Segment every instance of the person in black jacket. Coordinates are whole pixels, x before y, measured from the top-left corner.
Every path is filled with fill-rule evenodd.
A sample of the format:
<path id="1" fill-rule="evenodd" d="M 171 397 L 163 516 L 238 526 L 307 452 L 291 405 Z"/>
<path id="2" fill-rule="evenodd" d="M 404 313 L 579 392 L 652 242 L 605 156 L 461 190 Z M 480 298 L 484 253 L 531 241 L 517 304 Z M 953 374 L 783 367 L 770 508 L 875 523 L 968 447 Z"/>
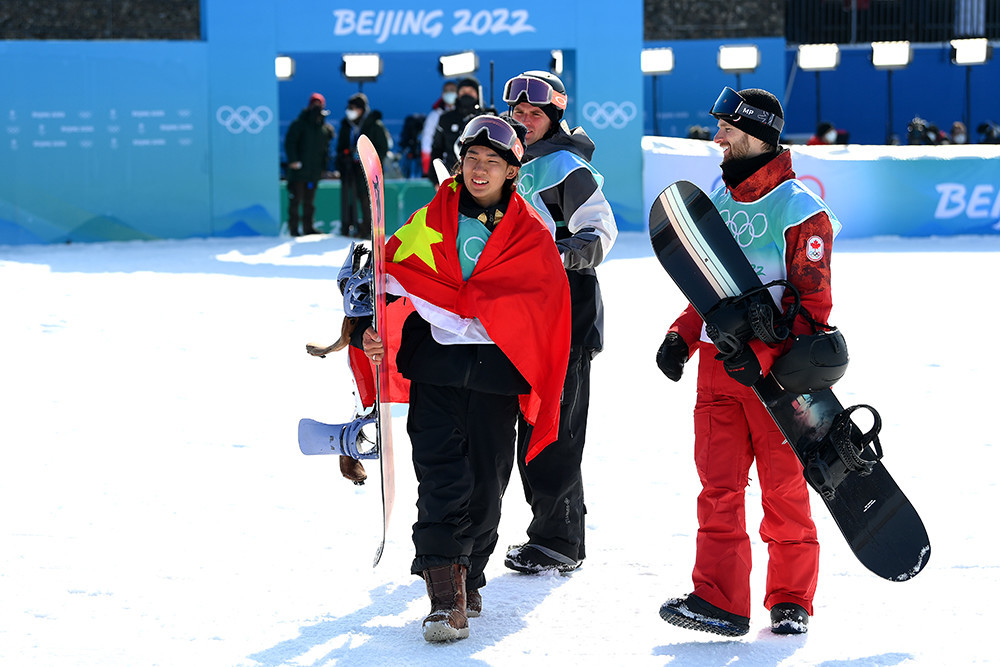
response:
<path id="1" fill-rule="evenodd" d="M 344 117 L 341 122 L 337 146 L 337 163 L 341 181 L 341 235 L 368 238 L 371 234 L 371 210 L 368 201 L 367 184 L 357 152 L 357 143 L 360 136 L 365 135 L 371 140 L 380 160 L 384 162 L 388 148 L 388 133 L 381 119 L 381 111 L 370 110 L 367 96 L 360 92 L 349 97 Z M 360 220 L 358 212 L 360 206 Z"/>
<path id="2" fill-rule="evenodd" d="M 474 117 L 483 113 L 483 109 L 480 102 L 481 98 L 480 83 L 475 77 L 468 77 L 458 82 L 458 96 L 455 107 L 441 114 L 434 137 L 431 150 L 431 159 L 441 159 L 446 168 L 451 172 L 454 168 L 458 159 L 456 152 L 456 144 L 468 122 Z M 433 169 L 429 171 L 429 176 L 436 182 Z"/>
<path id="3" fill-rule="evenodd" d="M 570 292 L 556 245 L 537 212 L 516 193 L 515 182 L 523 153 L 523 126 L 492 115 L 481 115 L 470 122 L 462 138 L 460 174 L 446 180 L 428 205 L 418 210 L 386 243 L 387 291 L 411 301 L 415 311 L 407 317 L 396 342 L 390 334 L 386 342 L 365 322 L 359 321 L 351 345 L 360 346 L 376 364 L 398 344 L 395 360 L 399 372 L 410 382 L 407 427 L 418 483 L 411 572 L 425 578 L 432 610 L 423 623 L 424 638 L 432 642 L 468 637 L 468 616 L 478 616 L 482 609 L 481 589 L 486 583 L 485 568 L 497 541 L 502 499 L 514 462 L 516 421 L 521 410 L 535 426 L 527 457 L 537 457 L 557 435 L 562 375 L 551 370 L 565 367 L 569 353 L 571 319 Z"/>
<path id="4" fill-rule="evenodd" d="M 325 119 L 329 113 L 325 108 L 325 97 L 319 93 L 312 93 L 308 104 L 290 125 L 285 138 L 285 150 L 287 162 L 287 188 L 289 200 L 288 219 L 289 232 L 293 236 L 299 236 L 300 209 L 303 234 L 315 234 L 314 221 L 315 208 L 314 203 L 318 183 L 326 170 L 330 145 L 335 135 L 334 129 Z"/>
<path id="5" fill-rule="evenodd" d="M 510 547 L 504 560 L 507 568 L 526 573 L 554 570 L 564 572 L 577 568 L 585 558 L 584 492 L 581 468 L 589 411 L 591 359 L 603 348 L 603 303 L 595 269 L 608 254 L 617 236 L 617 225 L 611 208 L 602 191 L 603 177 L 589 164 L 595 145 L 581 128 L 571 129 L 561 120 L 568 101 L 562 80 L 547 71 L 527 71 L 505 83 L 504 100 L 510 107 L 510 116 L 527 126 L 525 159 L 517 191 L 537 210 L 554 235 L 567 274 L 572 300 L 572 338 L 570 358 L 563 388 L 558 439 L 526 466 L 522 455 L 518 459 L 525 496 L 532 509 L 532 519 L 527 529 L 528 542 Z M 522 419 L 518 428 L 518 451 L 523 454 L 532 430 Z"/>

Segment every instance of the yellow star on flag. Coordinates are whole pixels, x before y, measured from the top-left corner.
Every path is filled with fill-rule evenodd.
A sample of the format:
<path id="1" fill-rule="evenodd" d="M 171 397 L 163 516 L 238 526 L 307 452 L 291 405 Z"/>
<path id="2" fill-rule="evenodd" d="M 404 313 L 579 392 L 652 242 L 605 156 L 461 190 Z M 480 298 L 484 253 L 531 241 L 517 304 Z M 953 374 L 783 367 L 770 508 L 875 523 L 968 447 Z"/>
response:
<path id="1" fill-rule="evenodd" d="M 438 231 L 427 226 L 426 221 L 427 207 L 423 207 L 414 214 L 413 218 L 409 223 L 402 226 L 395 234 L 400 243 L 394 254 L 392 261 L 396 263 L 400 263 L 409 257 L 415 255 L 437 273 L 436 265 L 433 254 L 432 245 L 443 241 L 443 235 Z"/>

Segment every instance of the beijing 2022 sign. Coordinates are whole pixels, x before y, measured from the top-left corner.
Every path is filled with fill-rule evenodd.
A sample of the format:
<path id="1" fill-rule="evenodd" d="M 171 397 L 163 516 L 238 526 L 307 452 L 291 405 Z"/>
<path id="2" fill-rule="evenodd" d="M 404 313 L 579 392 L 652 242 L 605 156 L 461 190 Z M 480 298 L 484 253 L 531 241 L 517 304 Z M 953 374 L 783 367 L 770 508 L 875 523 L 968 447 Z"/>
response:
<path id="1" fill-rule="evenodd" d="M 450 11 L 448 15 L 442 9 L 398 9 L 372 10 L 334 9 L 334 35 L 340 37 L 350 36 L 375 37 L 378 44 L 384 43 L 392 36 L 420 36 L 436 38 L 446 31 L 450 35 L 516 35 L 537 30 L 530 22 L 530 16 L 528 10 L 503 8 L 474 10 L 462 8 Z"/>

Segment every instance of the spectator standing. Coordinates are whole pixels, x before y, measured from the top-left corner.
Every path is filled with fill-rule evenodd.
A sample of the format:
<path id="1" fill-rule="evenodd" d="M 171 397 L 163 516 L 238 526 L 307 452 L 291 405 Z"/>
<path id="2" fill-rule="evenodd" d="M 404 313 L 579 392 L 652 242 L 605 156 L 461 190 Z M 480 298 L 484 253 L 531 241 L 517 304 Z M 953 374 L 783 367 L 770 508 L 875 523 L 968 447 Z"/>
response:
<path id="1" fill-rule="evenodd" d="M 457 161 L 456 145 L 467 123 L 474 117 L 483 113 L 480 101 L 481 97 L 481 92 L 479 80 L 470 76 L 458 82 L 456 105 L 454 109 L 442 113 L 435 131 L 431 152 L 431 159 L 441 159 L 445 166 L 451 172 L 456 165 Z"/>
<path id="2" fill-rule="evenodd" d="M 433 141 L 441 116 L 445 113 L 454 109 L 456 105 L 458 96 L 456 82 L 448 79 L 442 86 L 441 96 L 432 106 L 431 111 L 427 114 L 421 135 L 421 156 L 423 175 L 429 175 L 431 165 Z"/>
<path id="3" fill-rule="evenodd" d="M 838 132 L 834 125 L 824 120 L 818 124 L 814 135 L 807 141 L 807 145 L 832 145 L 837 144 Z"/>
<path id="4" fill-rule="evenodd" d="M 361 92 L 353 94 L 348 100 L 345 115 L 341 122 L 337 146 L 337 164 L 341 180 L 341 235 L 368 238 L 371 234 L 371 209 L 368 201 L 367 184 L 357 151 L 357 142 L 361 135 L 367 136 L 371 141 L 381 161 L 385 160 L 389 145 L 389 135 L 381 119 L 382 115 L 380 111 L 370 109 L 367 96 Z"/>
<path id="5" fill-rule="evenodd" d="M 297 236 L 301 233 L 306 235 L 318 233 L 314 227 L 316 189 L 327 168 L 330 145 L 335 136 L 334 127 L 325 121 L 330 112 L 325 109 L 325 97 L 319 93 L 312 93 L 307 105 L 289 126 L 284 143 L 287 164 L 286 179 L 289 203 L 288 214 L 288 229 L 291 236 Z"/>
<path id="6" fill-rule="evenodd" d="M 403 178 L 422 178 L 426 173 L 422 165 L 422 132 L 427 118 L 422 114 L 409 114 L 404 120 L 399 140 L 398 149 L 400 160 L 400 170 Z"/>
<path id="7" fill-rule="evenodd" d="M 964 144 L 968 143 L 968 135 L 966 126 L 960 120 L 953 123 L 951 130 L 951 143 L 956 144 Z"/>

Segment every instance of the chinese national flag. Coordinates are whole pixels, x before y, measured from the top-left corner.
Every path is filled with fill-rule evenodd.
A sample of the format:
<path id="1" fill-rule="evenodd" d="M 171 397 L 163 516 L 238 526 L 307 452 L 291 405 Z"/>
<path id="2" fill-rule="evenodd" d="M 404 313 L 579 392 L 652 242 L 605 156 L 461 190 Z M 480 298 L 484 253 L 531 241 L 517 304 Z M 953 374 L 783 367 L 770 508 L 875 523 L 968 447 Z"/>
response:
<path id="1" fill-rule="evenodd" d="M 463 280 L 457 248 L 459 186 L 453 179 L 445 182 L 429 205 L 417 211 L 386 243 L 386 270 L 410 294 L 464 318 L 478 318 L 489 335 L 532 387 L 529 395 L 520 396 L 521 412 L 533 428 L 526 459 L 530 460 L 558 436 L 559 404 L 569 356 L 571 303 L 565 269 L 552 237 L 539 216 L 518 194 L 513 194 L 507 209 L 488 240 L 468 281 Z"/>

